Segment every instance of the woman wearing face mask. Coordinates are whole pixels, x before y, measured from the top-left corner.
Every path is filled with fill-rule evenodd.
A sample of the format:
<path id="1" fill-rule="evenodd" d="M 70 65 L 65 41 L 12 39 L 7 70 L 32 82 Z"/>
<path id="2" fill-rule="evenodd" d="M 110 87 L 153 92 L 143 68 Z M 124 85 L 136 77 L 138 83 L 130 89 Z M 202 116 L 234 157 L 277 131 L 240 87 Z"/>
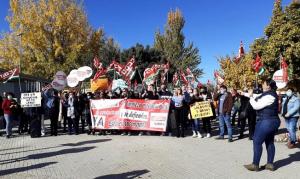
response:
<path id="1" fill-rule="evenodd" d="M 204 133 L 206 133 L 206 137 L 209 138 L 211 137 L 211 120 L 213 120 L 214 119 L 216 115 L 215 113 L 215 109 L 213 103 L 211 94 L 207 92 L 207 89 L 203 89 L 203 87 L 200 91 L 200 97 L 204 100 L 202 101 L 207 101 L 209 102 L 213 112 L 213 116 L 212 117 L 208 117 L 202 118 L 203 125 L 202 125 Z"/>
<path id="2" fill-rule="evenodd" d="M 17 107 L 13 102 L 12 95 L 10 94 L 8 94 L 6 100 L 5 98 L 2 104 L 2 108 L 4 113 L 4 117 L 6 122 L 6 138 L 7 138 L 11 137 L 12 133 L 12 128 L 13 116 L 13 112 L 14 108 L 18 108 Z"/>
<path id="3" fill-rule="evenodd" d="M 297 126 L 297 122 L 299 118 L 300 99 L 294 94 L 294 90 L 290 88 L 289 88 L 286 93 L 286 96 L 284 97 L 283 98 L 281 114 L 285 119 L 286 127 L 289 133 L 289 141 L 287 145 L 289 149 L 291 149 L 295 147 L 295 144 L 297 140 L 296 134 Z"/>
<path id="4" fill-rule="evenodd" d="M 191 119 L 192 120 L 193 120 L 192 127 L 193 136 L 192 137 L 194 138 L 199 137 L 197 138 L 201 138 L 203 137 L 200 132 L 200 119 L 198 118 L 196 119 L 192 119 L 191 113 L 189 114 Z M 191 106 L 195 105 L 196 102 L 198 102 L 202 101 L 202 98 L 199 97 L 199 93 L 198 93 L 197 89 L 192 89 L 194 90 L 189 90 L 190 96 L 191 96 L 190 105 Z"/>
<path id="5" fill-rule="evenodd" d="M 253 94 L 252 90 L 249 91 L 250 101 L 251 106 L 256 110 L 257 116 L 257 121 L 254 134 L 253 141 L 253 155 L 254 155 L 252 164 L 248 165 L 244 165 L 245 168 L 251 171 L 259 171 L 259 164 L 261 157 L 263 148 L 262 145 L 264 143 L 266 144 L 267 154 L 267 164 L 263 168 L 271 171 L 275 170 L 273 163 L 275 155 L 274 137 L 280 125 L 280 120 L 278 116 L 278 97 L 276 93 L 276 89 L 277 89 L 275 81 L 269 79 L 264 81 L 263 86 L 263 93 L 254 99 Z"/>
<path id="6" fill-rule="evenodd" d="M 176 123 L 177 133 L 177 138 L 182 137 L 184 137 L 184 114 L 183 107 L 184 109 L 185 100 L 183 94 L 182 89 L 178 88 L 174 94 L 171 101 L 172 105 L 173 107 L 174 105 L 174 110 Z"/>

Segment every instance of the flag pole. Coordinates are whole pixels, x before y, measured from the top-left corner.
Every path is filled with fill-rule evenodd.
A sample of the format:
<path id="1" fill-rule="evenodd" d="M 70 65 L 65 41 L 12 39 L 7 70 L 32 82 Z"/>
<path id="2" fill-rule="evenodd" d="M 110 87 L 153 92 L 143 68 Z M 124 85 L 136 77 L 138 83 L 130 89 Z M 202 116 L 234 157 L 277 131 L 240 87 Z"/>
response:
<path id="1" fill-rule="evenodd" d="M 19 86 L 20 96 L 22 92 L 21 81 L 21 64 L 22 52 L 22 48 L 21 50 L 22 46 L 22 37 L 23 33 L 21 33 L 16 36 L 18 36 L 20 37 L 19 41 L 20 39 L 20 43 L 19 46 L 20 44 L 19 53 L 20 53 L 19 56 L 20 54 L 19 59 L 18 65 L 19 71 L 19 79 L 18 77 L 19 81 L 18 79 L 19 83 Z"/>

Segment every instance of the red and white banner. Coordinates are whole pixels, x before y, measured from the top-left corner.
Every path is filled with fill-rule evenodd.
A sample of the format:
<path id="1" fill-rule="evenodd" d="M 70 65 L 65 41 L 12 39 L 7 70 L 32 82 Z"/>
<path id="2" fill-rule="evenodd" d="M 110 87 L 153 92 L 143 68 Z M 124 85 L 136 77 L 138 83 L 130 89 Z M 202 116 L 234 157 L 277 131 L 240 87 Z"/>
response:
<path id="1" fill-rule="evenodd" d="M 6 80 L 6 81 L 18 76 L 19 76 L 20 72 L 19 73 L 19 68 L 14 68 L 14 69 L 1 73 L 0 74 L 0 81 Z"/>
<path id="2" fill-rule="evenodd" d="M 91 100 L 91 113 L 92 125 L 94 129 L 117 129 L 128 130 L 151 131 L 159 131 L 163 132 L 166 131 L 166 128 L 169 111 L 170 104 L 170 100 L 154 100 L 132 99 L 100 99 L 98 100 Z"/>

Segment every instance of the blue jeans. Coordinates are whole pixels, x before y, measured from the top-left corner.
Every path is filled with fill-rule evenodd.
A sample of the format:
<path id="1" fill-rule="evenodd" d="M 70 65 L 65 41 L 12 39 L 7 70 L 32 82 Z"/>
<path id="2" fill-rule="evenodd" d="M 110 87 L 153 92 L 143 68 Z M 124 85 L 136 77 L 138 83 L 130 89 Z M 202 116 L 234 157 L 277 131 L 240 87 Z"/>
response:
<path id="1" fill-rule="evenodd" d="M 278 119 L 264 119 L 266 120 L 261 120 L 257 121 L 254 134 L 253 141 L 253 148 L 254 152 L 253 163 L 254 164 L 258 166 L 261 158 L 263 147 L 262 149 L 262 144 L 265 143 L 267 151 L 267 163 L 269 164 L 273 164 L 275 154 L 274 137 L 280 125 L 280 120 Z"/>
<path id="2" fill-rule="evenodd" d="M 225 125 L 225 123 L 227 128 L 229 139 L 232 139 L 232 128 L 230 119 L 230 115 L 228 114 L 220 114 L 218 118 L 219 118 L 220 135 L 222 137 L 224 137 Z"/>
<path id="3" fill-rule="evenodd" d="M 6 121 L 6 133 L 7 135 L 11 135 L 12 134 L 12 130 L 13 116 L 8 114 L 4 114 L 4 117 Z"/>
<path id="4" fill-rule="evenodd" d="M 289 139 L 291 143 L 295 144 L 295 143 L 297 140 L 296 136 L 297 126 L 298 117 L 290 117 L 285 119 L 286 127 L 289 133 Z"/>
<path id="5" fill-rule="evenodd" d="M 192 127 L 192 131 L 199 132 L 200 132 L 200 123 L 199 119 L 191 119 L 193 120 Z"/>

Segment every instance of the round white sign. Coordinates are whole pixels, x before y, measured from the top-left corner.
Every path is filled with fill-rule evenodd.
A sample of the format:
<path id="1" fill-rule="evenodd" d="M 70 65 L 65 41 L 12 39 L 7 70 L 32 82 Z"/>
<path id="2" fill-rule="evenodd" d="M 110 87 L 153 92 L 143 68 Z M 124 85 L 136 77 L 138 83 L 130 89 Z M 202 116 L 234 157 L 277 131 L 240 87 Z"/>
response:
<path id="1" fill-rule="evenodd" d="M 64 80 L 60 80 L 54 79 L 56 80 L 53 80 L 51 84 L 54 89 L 59 91 L 63 90 L 66 86 L 66 81 Z"/>
<path id="2" fill-rule="evenodd" d="M 75 69 L 71 70 L 72 71 L 68 74 L 71 75 L 77 75 L 77 71 L 79 70 L 76 69 Z"/>
<path id="3" fill-rule="evenodd" d="M 60 80 L 66 80 L 66 76 L 67 77 L 65 73 L 62 71 L 58 71 L 55 75 L 55 79 Z"/>
<path id="4" fill-rule="evenodd" d="M 67 83 L 69 87 L 76 87 L 78 85 L 79 81 L 77 75 L 73 74 L 69 74 L 71 75 L 68 75 L 67 79 Z"/>
<path id="5" fill-rule="evenodd" d="M 273 75 L 273 79 L 276 83 L 276 86 L 279 88 L 277 89 L 281 89 L 285 87 L 286 87 L 287 83 L 287 82 L 284 81 L 283 74 L 283 70 L 281 69 L 282 70 L 277 70 Z"/>
<path id="6" fill-rule="evenodd" d="M 81 67 L 77 70 L 80 71 L 84 72 L 85 79 L 86 78 L 90 78 L 92 76 L 93 72 L 92 68 L 88 66 L 85 66 Z"/>

